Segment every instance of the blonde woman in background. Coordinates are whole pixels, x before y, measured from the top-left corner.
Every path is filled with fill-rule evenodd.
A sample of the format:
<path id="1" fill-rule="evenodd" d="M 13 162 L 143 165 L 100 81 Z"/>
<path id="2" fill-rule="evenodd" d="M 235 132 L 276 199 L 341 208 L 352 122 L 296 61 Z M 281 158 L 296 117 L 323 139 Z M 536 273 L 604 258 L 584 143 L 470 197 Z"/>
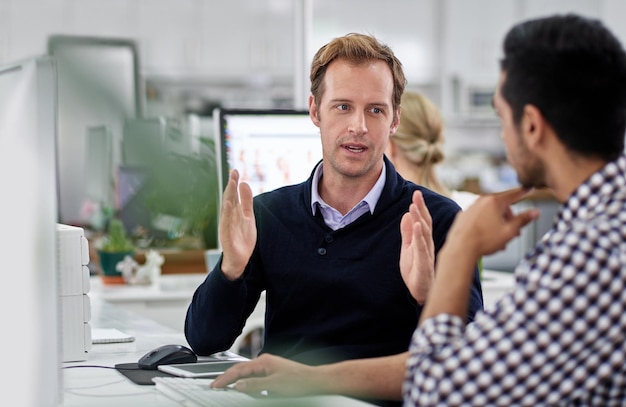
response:
<path id="1" fill-rule="evenodd" d="M 443 141 L 444 143 L 443 132 L 444 125 L 442 115 L 436 106 L 427 97 L 415 92 L 405 91 L 401 99 L 401 120 L 395 135 L 391 136 L 386 153 L 398 172 L 406 179 L 430 189 L 453 200 L 464 210 L 479 196 L 470 192 L 451 190 L 445 186 L 436 174 L 435 166 L 444 160 Z"/>

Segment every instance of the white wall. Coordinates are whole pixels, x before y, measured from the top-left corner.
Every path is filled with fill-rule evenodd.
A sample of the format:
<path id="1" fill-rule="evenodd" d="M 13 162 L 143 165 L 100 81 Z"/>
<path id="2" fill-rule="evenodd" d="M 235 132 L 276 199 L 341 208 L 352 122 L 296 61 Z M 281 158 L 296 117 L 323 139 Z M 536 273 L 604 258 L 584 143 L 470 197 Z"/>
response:
<path id="1" fill-rule="evenodd" d="M 467 110 L 454 98 L 471 86 L 492 87 L 497 77 L 497 60 L 503 35 L 515 21 L 544 14 L 572 11 L 603 19 L 622 38 L 626 38 L 626 3 L 618 0 L 392 0 L 385 2 L 365 0 L 117 0 L 0 0 L 0 64 L 46 52 L 47 37 L 50 33 L 130 38 L 138 41 L 142 73 L 146 79 L 184 88 L 219 96 L 226 90 L 211 93 L 210 88 L 243 86 L 253 93 L 255 88 L 280 88 L 282 98 L 294 91 L 290 88 L 294 73 L 294 38 L 301 38 L 293 32 L 301 29 L 293 22 L 296 4 L 310 4 L 312 28 L 309 38 L 305 38 L 308 60 L 319 46 L 333 37 L 352 31 L 372 33 L 391 46 L 404 63 L 410 87 L 428 89 L 447 114 Z M 308 66 L 305 62 L 303 69 L 307 78 Z"/>
<path id="2" fill-rule="evenodd" d="M 276 74 L 290 75 L 291 57 L 292 6 L 289 0 L 249 0 L 223 1 L 165 0 L 0 0 L 0 63 L 17 59 L 29 54 L 45 52 L 47 37 L 51 33 L 132 38 L 137 40 L 140 46 L 143 71 L 148 75 L 163 75 L 177 77 L 186 77 L 219 75 L 227 77 L 254 71 L 270 71 Z"/>

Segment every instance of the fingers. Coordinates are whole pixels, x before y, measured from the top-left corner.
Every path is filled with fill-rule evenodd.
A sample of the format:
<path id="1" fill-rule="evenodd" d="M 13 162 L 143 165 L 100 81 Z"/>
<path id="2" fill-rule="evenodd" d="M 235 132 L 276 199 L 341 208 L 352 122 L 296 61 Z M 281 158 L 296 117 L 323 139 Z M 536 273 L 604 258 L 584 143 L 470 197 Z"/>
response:
<path id="1" fill-rule="evenodd" d="M 424 201 L 421 191 L 417 190 L 413 194 L 413 199 L 408 212 L 404 214 L 401 219 L 400 228 L 402 240 L 402 247 L 406 249 L 413 243 L 414 245 L 414 250 L 428 250 L 435 247 L 432 238 L 432 219 Z"/>
<path id="2" fill-rule="evenodd" d="M 428 249 L 428 240 L 424 233 L 424 225 L 420 222 L 416 222 L 412 224 L 412 235 L 413 249 L 414 255 L 418 256 L 423 253 Z"/>
<path id="3" fill-rule="evenodd" d="M 400 224 L 400 228 L 402 241 L 402 247 L 404 248 L 410 246 L 412 240 L 413 234 L 413 224 L 411 214 L 408 212 L 402 216 Z"/>
<path id="4" fill-rule="evenodd" d="M 242 207 L 242 211 L 244 216 L 249 217 L 253 216 L 253 195 L 252 191 L 250 187 L 247 183 L 244 182 L 239 185 L 239 193 Z"/>
<path id="5" fill-rule="evenodd" d="M 528 195 L 532 190 L 528 188 L 522 187 L 517 187 L 504 191 L 492 194 L 496 199 L 499 202 L 504 205 L 508 206 L 518 202 Z"/>
<path id="6" fill-rule="evenodd" d="M 432 219 L 429 212 L 422 195 L 421 191 L 417 190 L 413 193 L 412 201 L 416 208 L 417 212 L 424 221 L 429 225 L 429 230 L 432 223 Z"/>
<path id="7" fill-rule="evenodd" d="M 257 394 L 265 391 L 277 394 L 288 395 L 286 394 L 298 395 L 307 394 L 307 384 L 310 380 L 310 376 L 306 375 L 307 370 L 306 366 L 274 355 L 264 354 L 253 360 L 248 362 L 242 362 L 232 367 L 213 381 L 210 386 L 214 388 L 222 388 L 234 383 L 233 387 L 235 390 L 251 394 Z"/>
<path id="8" fill-rule="evenodd" d="M 409 211 L 402 216 L 400 224 L 400 228 L 402 239 L 402 246 L 410 246 L 414 238 L 429 238 L 431 233 L 431 220 L 430 215 L 425 205 L 422 197 L 420 191 L 415 191 L 413 203 L 409 207 Z"/>
<path id="9" fill-rule="evenodd" d="M 253 213 L 253 194 L 249 185 L 245 182 L 239 183 L 239 172 L 234 168 L 230 173 L 226 187 L 223 194 L 222 212 L 229 211 L 241 204 L 244 216 L 251 216 Z"/>
<path id="10" fill-rule="evenodd" d="M 531 222 L 539 217 L 540 213 L 538 209 L 532 208 L 522 212 L 515 216 L 513 218 L 510 223 L 512 227 L 518 230 L 518 231 Z"/>
<path id="11" fill-rule="evenodd" d="M 223 195 L 223 201 L 237 201 L 237 187 L 239 180 L 239 175 L 238 170 L 234 169 L 230 172 L 228 181 L 225 189 Z"/>
<path id="12" fill-rule="evenodd" d="M 524 198 L 530 191 L 530 189 L 519 187 L 498 193 L 493 195 L 496 201 L 501 207 L 503 211 L 503 217 L 506 222 L 506 227 L 511 230 L 513 236 L 519 235 L 522 228 L 532 221 L 539 217 L 539 211 L 533 207 L 516 215 L 510 207 Z"/>
<path id="13" fill-rule="evenodd" d="M 434 243 L 432 239 L 432 220 L 431 216 L 420 191 L 416 190 L 413 194 L 413 204 L 410 206 L 409 211 L 414 222 L 419 223 L 420 227 L 419 232 L 420 237 L 426 245 L 422 246 L 426 249 L 433 248 L 434 250 Z"/>
<path id="14" fill-rule="evenodd" d="M 516 237 L 521 235 L 522 228 L 539 217 L 539 210 L 532 208 L 516 215 L 510 214 L 510 215 L 501 226 L 501 233 L 503 237 L 502 243 L 494 248 L 497 250 L 505 250 L 507 242 Z"/>
<path id="15" fill-rule="evenodd" d="M 403 215 L 400 224 L 402 243 L 400 258 L 400 269 L 402 277 L 413 297 L 418 303 L 424 304 L 434 276 L 434 243 L 432 237 L 432 228 L 430 215 L 425 206 L 422 196 L 418 191 L 414 196 L 413 203 L 409 206 L 409 211 Z"/>
<path id="16" fill-rule="evenodd" d="M 504 249 L 510 240 L 521 234 L 521 229 L 539 216 L 539 211 L 535 209 L 530 209 L 516 214 L 511 206 L 528 196 L 529 189 L 519 187 L 498 193 L 483 195 L 471 206 L 465 211 L 457 216 L 446 239 L 446 245 L 455 245 L 472 254 L 478 256 L 488 255 Z"/>
<path id="17" fill-rule="evenodd" d="M 256 394 L 260 393 L 264 391 L 273 391 L 272 385 L 273 381 L 271 379 L 263 378 L 248 378 L 246 379 L 239 380 L 234 384 L 234 389 L 238 391 L 247 393 L 252 394 Z"/>
<path id="18" fill-rule="evenodd" d="M 252 361 L 239 363 L 226 370 L 223 374 L 218 376 L 211 384 L 211 387 L 216 388 L 223 388 L 243 378 L 265 375 L 265 367 L 261 364 L 259 364 L 258 359 Z"/>

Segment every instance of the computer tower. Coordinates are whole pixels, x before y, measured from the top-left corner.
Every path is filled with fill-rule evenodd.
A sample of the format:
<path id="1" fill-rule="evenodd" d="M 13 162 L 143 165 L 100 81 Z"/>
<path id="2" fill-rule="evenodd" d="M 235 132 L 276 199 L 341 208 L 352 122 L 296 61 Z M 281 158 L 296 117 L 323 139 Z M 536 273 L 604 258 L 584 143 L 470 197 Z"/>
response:
<path id="1" fill-rule="evenodd" d="M 57 223 L 57 238 L 59 282 L 60 316 L 62 352 L 62 361 L 65 362 L 86 360 L 92 343 L 90 322 L 91 316 L 90 299 L 88 295 L 90 288 L 90 274 L 87 266 L 89 262 L 89 245 L 82 228 Z"/>

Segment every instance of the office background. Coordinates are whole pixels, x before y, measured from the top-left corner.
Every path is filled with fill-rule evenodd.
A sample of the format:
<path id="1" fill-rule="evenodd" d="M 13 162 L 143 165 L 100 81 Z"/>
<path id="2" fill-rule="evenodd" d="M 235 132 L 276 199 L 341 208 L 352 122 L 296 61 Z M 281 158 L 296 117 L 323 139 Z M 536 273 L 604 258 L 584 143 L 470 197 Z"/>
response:
<path id="1" fill-rule="evenodd" d="M 370 32 L 391 45 L 405 65 L 410 88 L 426 93 L 442 108 L 447 123 L 446 144 L 449 154 L 441 174 L 452 186 L 487 191 L 515 183 L 504 164 L 498 124 L 488 104 L 497 76 L 497 60 L 502 35 L 515 21 L 548 13 L 574 11 L 604 20 L 622 39 L 626 38 L 626 28 L 622 23 L 626 5 L 619 0 L 392 0 L 385 2 L 366 0 L 106 0 L 0 0 L 0 65 L 5 66 L 28 57 L 48 53 L 51 35 L 128 40 L 137 44 L 139 91 L 142 126 L 165 123 L 174 135 L 187 139 L 212 136 L 211 110 L 213 106 L 238 107 L 303 107 L 308 93 L 308 65 L 314 50 L 331 38 L 351 31 Z M 9 284 L 4 285 L 1 320 L 12 335 L 5 335 L 2 348 L 15 349 L 5 361 L 13 376 L 6 398 L 22 400 L 27 405 L 56 405 L 57 398 L 65 398 L 64 406 L 110 405 L 112 401 L 126 405 L 172 406 L 163 395 L 141 391 L 110 369 L 59 369 L 58 360 L 68 361 L 54 335 L 56 323 L 60 340 L 74 339 L 84 346 L 91 344 L 90 335 L 70 335 L 68 313 L 97 328 L 117 328 L 137 337 L 135 342 L 119 345 L 95 345 L 87 356 L 82 347 L 80 355 L 88 365 L 132 362 L 163 343 L 184 343 L 181 326 L 191 293 L 204 275 L 164 276 L 158 285 L 106 287 L 96 276 L 81 280 L 77 292 L 59 291 L 61 298 L 82 303 L 55 313 L 54 257 L 51 231 L 54 207 L 47 198 L 53 196 L 52 139 L 47 132 L 54 126 L 39 123 L 52 122 L 54 103 L 46 98 L 51 92 L 37 92 L 26 74 L 24 86 L 8 86 L 17 97 L 5 95 L 5 106 L 16 106 L 22 115 L 17 126 L 10 127 L 13 145 L 29 144 L 45 150 L 35 157 L 30 149 L 8 148 L 2 161 L 5 203 L 3 221 L 7 231 L 2 244 Z M 483 263 L 490 268 L 507 269 L 516 263 L 524 248 L 541 232 L 555 205 L 541 201 L 547 220 L 509 247 L 502 258 Z M 76 152 L 63 150 L 58 160 L 62 165 L 82 154 L 79 161 L 91 164 L 68 172 L 89 178 L 98 158 L 105 158 L 101 165 L 118 168 L 119 153 L 111 152 L 109 164 L 104 154 L 89 156 L 81 143 Z M 78 129 L 76 135 L 98 141 L 114 140 L 112 147 L 117 149 L 123 137 L 121 123 L 99 123 Z M 510 273 L 503 280 L 487 271 L 482 275 L 487 304 L 511 287 Z M 108 90 L 132 93 L 123 82 L 109 81 L 97 102 L 105 102 Z M 245 333 L 262 330 L 263 300 Z M 61 88 L 60 113 L 67 112 L 66 89 Z M 93 70 L 106 70 L 107 64 L 88 59 Z M 19 185 L 29 186 L 34 195 L 24 194 Z M 64 128 L 60 126 L 59 136 L 69 145 Z M 248 349 L 258 349 L 251 334 Z M 99 192 L 93 183 L 88 183 L 89 193 Z M 31 144 L 33 135 L 41 136 L 41 142 Z M 23 72 L 36 72 L 33 64 Z M 12 174 L 24 184 L 10 181 Z M 37 188 L 39 182 L 49 188 Z"/>
<path id="2" fill-rule="evenodd" d="M 47 52 L 49 37 L 58 34 L 135 41 L 137 48 L 142 117 L 168 119 L 185 138 L 213 137 L 212 109 L 216 106 L 244 108 L 305 108 L 308 94 L 308 68 L 313 54 L 318 47 L 332 38 L 352 31 L 372 33 L 390 45 L 403 62 L 408 80 L 408 88 L 425 93 L 442 109 L 446 122 L 447 161 L 439 170 L 441 177 L 453 188 L 484 192 L 496 191 L 515 185 L 515 175 L 505 162 L 503 147 L 499 137 L 499 125 L 490 107 L 491 93 L 497 80 L 501 40 L 510 26 L 519 20 L 552 13 L 575 12 L 603 20 L 618 36 L 626 41 L 626 27 L 622 22 L 626 12 L 626 3 L 618 0 L 392 0 L 384 3 L 368 0 L 233 0 L 226 1 L 184 0 L 0 0 L 0 65 Z M 519 250 L 515 249 L 516 256 L 491 264 L 495 268 L 509 268 L 517 262 Z M 542 202 L 546 207 L 546 223 L 550 223 L 553 206 Z M 113 146 L 113 165 L 118 164 L 119 154 Z M 121 127 L 110 126 L 105 131 L 122 133 Z M 85 171 L 67 170 L 74 178 Z M 533 234 L 539 234 L 548 226 L 541 224 Z M 91 128 L 94 138 L 103 129 Z M 112 134 L 116 143 L 122 134 Z M 66 162 L 61 150 L 61 163 Z"/>
<path id="3" fill-rule="evenodd" d="M 620 0 L 393 0 L 384 4 L 385 13 L 381 13 L 381 4 L 374 1 L 345 0 L 340 2 L 329 0 L 116 0 L 104 2 L 93 0 L 0 0 L 0 64 L 46 51 L 47 37 L 52 34 L 63 34 L 129 38 L 138 41 L 142 75 L 149 87 L 159 91 L 160 98 L 148 99 L 148 113 L 179 114 L 199 100 L 220 100 L 227 104 L 242 106 L 292 105 L 294 96 L 294 81 L 306 77 L 311 56 L 318 47 L 332 37 L 351 31 L 370 32 L 391 45 L 405 65 L 410 87 L 426 88 L 448 115 L 468 113 L 449 88 L 492 87 L 497 75 L 496 61 L 503 34 L 513 23 L 522 19 L 548 13 L 573 11 L 602 19 L 622 38 L 626 38 L 626 27 L 622 22 L 626 7 Z M 298 103 L 306 103 L 306 94 Z"/>
<path id="4" fill-rule="evenodd" d="M 0 0 L 0 65 L 46 51 L 47 37 L 52 34 L 129 38 L 137 42 L 142 75 L 147 93 L 145 114 L 174 116 L 192 112 L 204 113 L 215 102 L 228 107 L 305 107 L 308 83 L 308 65 L 314 50 L 330 38 L 351 31 L 370 32 L 391 45 L 405 65 L 410 87 L 425 92 L 444 110 L 449 129 L 447 139 L 450 152 L 465 148 L 471 139 L 488 150 L 499 150 L 499 142 L 493 139 L 493 117 L 485 107 L 486 99 L 480 95 L 492 89 L 497 77 L 497 59 L 502 35 L 517 20 L 549 13 L 573 11 L 601 19 L 622 38 L 626 40 L 626 4 L 619 0 L 394 0 L 384 3 L 369 0 L 233 0 L 229 1 L 181 0 Z M 487 132 L 475 132 L 476 125 Z"/>

